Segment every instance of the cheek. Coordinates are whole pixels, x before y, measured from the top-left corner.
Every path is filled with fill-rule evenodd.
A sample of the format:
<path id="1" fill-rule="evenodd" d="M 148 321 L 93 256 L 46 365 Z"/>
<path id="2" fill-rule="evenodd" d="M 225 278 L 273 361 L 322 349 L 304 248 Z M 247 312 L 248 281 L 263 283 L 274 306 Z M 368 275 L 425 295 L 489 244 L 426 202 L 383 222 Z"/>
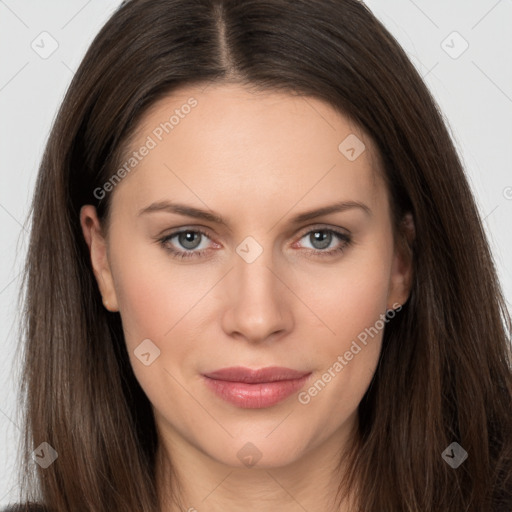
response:
<path id="1" fill-rule="evenodd" d="M 156 249 L 152 243 L 141 242 L 138 247 L 131 246 L 129 256 L 123 250 L 123 241 L 119 240 L 116 254 L 113 254 L 113 270 L 116 292 L 128 349 L 133 358 L 133 350 L 145 339 L 150 339 L 163 351 L 183 325 L 190 325 L 190 320 L 193 316 L 194 308 L 208 289 L 207 283 L 198 281 L 196 272 L 192 266 L 177 268 L 169 255 L 168 260 L 164 250 Z M 187 344 L 181 343 L 176 346 L 176 350 Z"/>
<path id="2" fill-rule="evenodd" d="M 171 401 L 175 404 L 180 403 L 181 410 L 187 410 L 190 401 L 173 378 L 183 381 L 181 371 L 187 372 L 194 355 L 201 351 L 197 317 L 201 310 L 200 298 L 212 287 L 199 283 L 190 267 L 185 271 L 172 271 L 172 263 L 166 264 L 164 257 L 159 262 L 151 261 L 145 251 L 133 251 L 129 259 L 120 258 L 115 277 L 117 294 L 127 349 L 133 370 L 139 383 L 153 404 L 165 409 Z M 150 352 L 149 365 L 145 365 L 141 355 Z"/>
<path id="3" fill-rule="evenodd" d="M 312 324 L 310 332 L 314 340 L 315 351 L 319 362 L 317 379 L 305 391 L 300 402 L 305 405 L 309 403 L 307 410 L 326 416 L 335 411 L 328 421 L 329 428 L 336 428 L 338 418 L 344 418 L 353 413 L 370 384 L 379 359 L 382 338 L 386 324 L 380 316 L 385 314 L 388 294 L 392 250 L 379 250 L 379 244 L 375 244 L 371 249 L 359 252 L 357 258 L 348 258 L 341 264 L 336 272 L 330 271 L 330 278 L 326 279 L 316 275 L 316 283 L 325 283 L 320 287 L 313 287 L 313 281 L 309 280 L 304 290 L 308 289 L 308 303 L 322 320 L 322 328 Z"/>
<path id="4" fill-rule="evenodd" d="M 373 325 L 386 310 L 389 287 L 391 259 L 389 254 L 384 254 L 375 250 L 368 250 L 341 262 L 337 268 L 323 269 L 315 274 L 311 274 L 302 284 L 300 288 L 304 301 L 322 322 L 321 332 L 326 333 L 331 348 L 338 348 L 356 337 L 365 329 Z"/>

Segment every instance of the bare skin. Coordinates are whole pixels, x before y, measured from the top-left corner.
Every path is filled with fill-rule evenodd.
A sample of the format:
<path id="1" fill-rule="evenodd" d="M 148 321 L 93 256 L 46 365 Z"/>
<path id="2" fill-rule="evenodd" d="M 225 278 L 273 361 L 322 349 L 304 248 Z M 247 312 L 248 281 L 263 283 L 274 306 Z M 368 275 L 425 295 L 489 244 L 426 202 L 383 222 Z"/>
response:
<path id="1" fill-rule="evenodd" d="M 334 472 L 344 448 L 357 428 L 357 408 L 373 377 L 381 350 L 383 327 L 362 345 L 360 334 L 372 326 L 381 326 L 384 313 L 405 303 L 410 293 L 412 263 L 394 246 L 388 194 L 377 172 L 379 158 L 370 139 L 323 101 L 280 93 L 254 93 L 235 85 L 184 88 L 161 100 L 146 113 L 130 149 L 137 151 L 151 135 L 158 143 L 112 191 L 112 215 L 108 233 L 103 232 L 94 207 L 86 204 L 81 211 L 81 226 L 90 251 L 93 268 L 106 308 L 121 315 L 127 346 L 134 372 L 153 407 L 160 440 L 158 483 L 163 511 L 246 511 L 275 510 L 290 512 L 319 510 L 349 512 L 351 504 L 333 505 L 340 475 Z M 270 407 L 244 408 L 225 401 L 205 385 L 203 373 L 231 366 L 255 368 L 282 366 L 311 373 L 302 389 Z M 222 216 L 228 225 L 162 210 L 143 213 L 139 212 L 158 201 L 175 201 Z M 198 102 L 160 142 L 153 136 L 157 127 L 192 96 Z M 367 207 L 355 206 L 292 224 L 293 216 L 342 201 L 359 202 Z M 352 162 L 338 145 L 353 133 L 366 147 Z M 145 366 L 134 351 L 148 338 L 161 354 Z M 171 461 L 181 484 L 181 509 L 171 502 Z M 162 244 L 158 240 L 182 228 L 205 231 L 206 235 L 175 236 Z M 172 256 L 168 248 L 196 255 L 181 260 Z M 326 385 L 308 392 L 320 380 Z M 349 243 L 334 232 L 351 237 Z"/>

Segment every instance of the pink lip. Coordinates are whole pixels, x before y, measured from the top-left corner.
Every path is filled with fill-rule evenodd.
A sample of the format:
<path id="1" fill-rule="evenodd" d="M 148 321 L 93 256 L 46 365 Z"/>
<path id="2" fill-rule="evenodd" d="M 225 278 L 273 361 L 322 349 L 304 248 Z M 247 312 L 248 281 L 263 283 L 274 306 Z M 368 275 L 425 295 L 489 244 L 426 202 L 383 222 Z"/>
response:
<path id="1" fill-rule="evenodd" d="M 302 372 L 287 368 L 279 367 L 270 367 L 254 370 L 242 367 L 231 367 L 204 374 L 206 385 L 223 399 L 241 408 L 263 408 L 272 406 L 280 402 L 301 388 L 312 372 Z"/>

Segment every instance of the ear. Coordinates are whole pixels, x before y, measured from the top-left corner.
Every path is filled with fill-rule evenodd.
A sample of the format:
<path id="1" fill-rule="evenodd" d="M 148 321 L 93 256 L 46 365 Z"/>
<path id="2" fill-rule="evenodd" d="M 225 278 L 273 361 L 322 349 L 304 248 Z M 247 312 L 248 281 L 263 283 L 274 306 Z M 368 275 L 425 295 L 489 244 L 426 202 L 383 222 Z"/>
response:
<path id="1" fill-rule="evenodd" d="M 108 259 L 107 243 L 103 235 L 100 221 L 99 221 L 95 207 L 91 205 L 85 205 L 81 208 L 80 215 L 80 221 L 84 238 L 89 248 L 92 267 L 101 294 L 103 298 L 103 303 L 106 309 L 110 311 L 118 311 L 118 304 L 117 297 L 115 292 L 114 283 Z"/>
<path id="2" fill-rule="evenodd" d="M 404 216 L 400 224 L 395 247 L 391 274 L 390 279 L 390 286 L 388 296 L 388 309 L 397 309 L 397 304 L 402 305 L 408 300 L 411 291 L 413 275 L 413 256 L 412 245 L 415 238 L 415 227 L 412 215 L 409 211 Z"/>

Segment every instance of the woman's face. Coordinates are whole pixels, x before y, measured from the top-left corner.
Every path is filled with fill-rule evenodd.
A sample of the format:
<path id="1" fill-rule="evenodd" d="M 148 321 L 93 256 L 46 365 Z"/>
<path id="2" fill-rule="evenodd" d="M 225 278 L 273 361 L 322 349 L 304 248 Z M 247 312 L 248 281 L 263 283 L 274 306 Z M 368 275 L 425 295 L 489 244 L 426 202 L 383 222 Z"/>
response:
<path id="1" fill-rule="evenodd" d="M 111 222 L 106 240 L 101 237 L 94 207 L 85 205 L 80 215 L 98 284 L 108 308 L 121 314 L 127 347 L 135 374 L 153 406 L 158 429 L 166 447 L 174 453 L 189 454 L 233 466 L 277 467 L 291 464 L 334 440 L 339 446 L 355 424 L 357 407 L 369 385 L 378 361 L 387 309 L 395 309 L 408 300 L 411 264 L 395 252 L 387 191 L 376 171 L 379 161 L 371 140 L 323 101 L 278 93 L 252 93 L 236 85 L 185 88 L 154 105 L 141 122 L 122 171 L 96 194 L 112 193 Z M 279 366 L 290 369 L 258 374 L 248 371 Z M 242 371 L 213 372 L 240 366 Z M 331 209 L 315 216 L 309 212 Z"/>

